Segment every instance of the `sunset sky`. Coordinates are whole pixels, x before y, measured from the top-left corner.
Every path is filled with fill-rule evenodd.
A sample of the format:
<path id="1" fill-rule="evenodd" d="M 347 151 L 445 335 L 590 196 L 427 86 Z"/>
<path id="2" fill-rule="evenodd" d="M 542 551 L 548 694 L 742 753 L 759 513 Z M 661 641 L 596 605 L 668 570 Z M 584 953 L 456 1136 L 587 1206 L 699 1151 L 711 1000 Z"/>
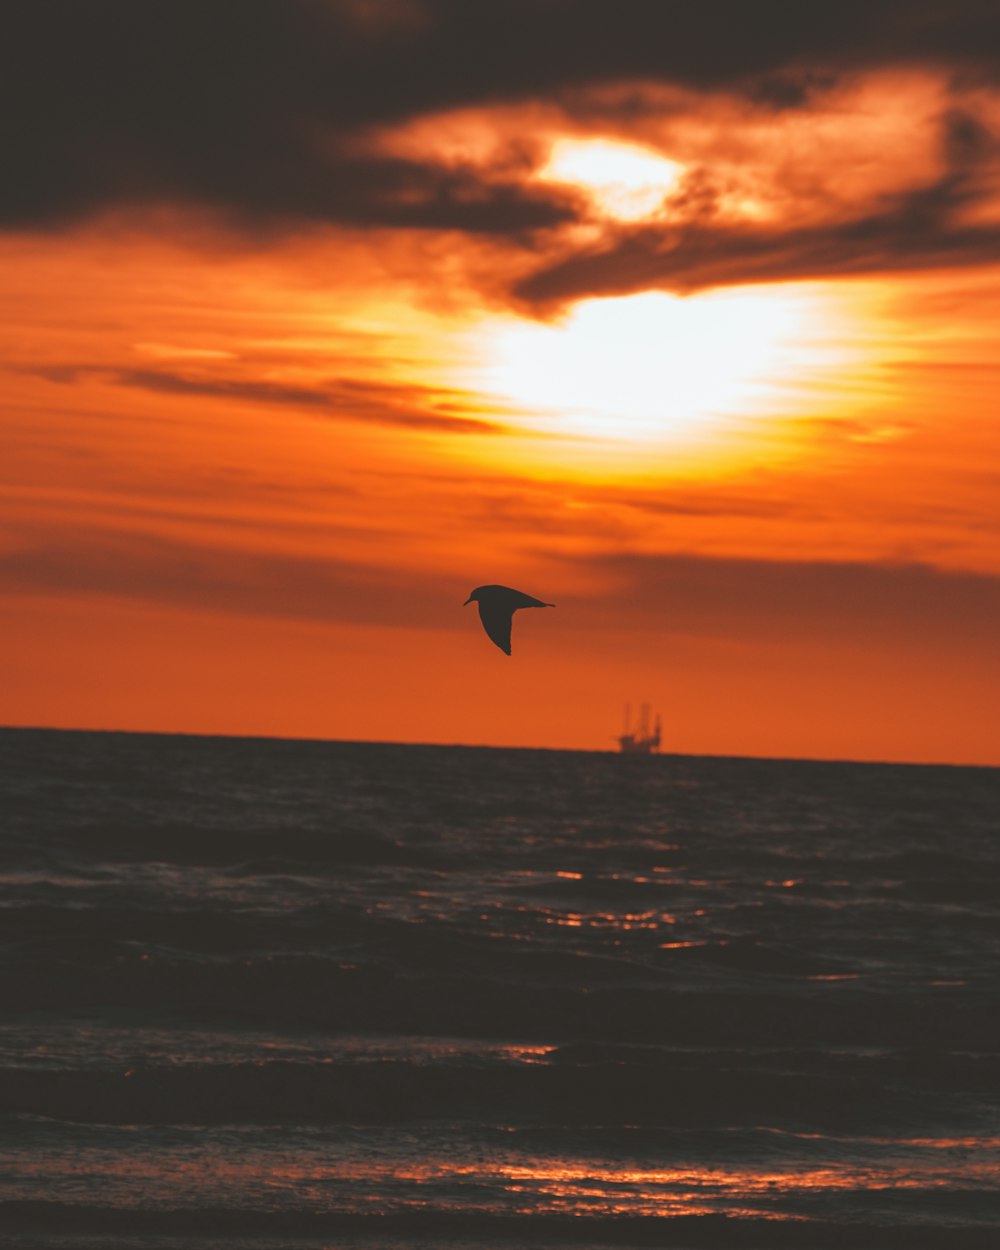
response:
<path id="1" fill-rule="evenodd" d="M 1000 764 L 1000 9 L 978 0 L 847 0 L 824 6 L 769 0 L 20 0 L 6 16 L 0 59 L 0 365 L 2 369 L 0 722 L 6 724 L 610 749 L 626 701 L 648 700 L 664 714 L 664 749 L 674 752 Z M 512 658 L 490 645 L 465 599 L 475 585 L 507 583 L 559 606 L 515 617 Z"/>

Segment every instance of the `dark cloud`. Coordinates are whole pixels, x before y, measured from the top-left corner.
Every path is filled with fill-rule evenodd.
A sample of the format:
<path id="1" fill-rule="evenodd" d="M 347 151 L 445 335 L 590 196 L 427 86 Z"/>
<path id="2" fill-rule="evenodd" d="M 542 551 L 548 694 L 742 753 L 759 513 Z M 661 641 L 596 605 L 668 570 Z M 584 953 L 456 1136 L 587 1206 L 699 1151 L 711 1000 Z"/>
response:
<path id="1" fill-rule="evenodd" d="M 53 226 L 119 204 L 192 203 L 223 211 L 249 226 L 323 222 L 461 230 L 519 236 L 569 219 L 573 206 L 552 191 L 530 190 L 506 174 L 367 155 L 355 142 L 368 129 L 450 107 L 552 97 L 594 84 L 644 79 L 696 88 L 739 88 L 779 109 L 792 108 L 818 74 L 864 65 L 926 60 L 984 74 L 1000 41 L 1000 10 L 979 0 L 841 0 L 837 5 L 809 5 L 797 0 L 703 0 L 681 4 L 648 0 L 507 0 L 503 3 L 445 0 L 369 3 L 346 0 L 32 0 L 6 12 L 0 55 L 0 223 L 10 227 Z"/>
<path id="2" fill-rule="evenodd" d="M 899 228 L 894 219 L 869 218 L 843 227 L 781 233 L 695 228 L 676 234 L 668 247 L 656 232 L 636 232 L 612 248 L 562 260 L 518 283 L 516 296 L 531 305 L 557 304 L 588 297 L 621 295 L 654 288 L 685 294 L 710 287 L 992 263 L 1000 252 L 1000 228 L 972 228 L 920 235 Z"/>
<path id="3" fill-rule="evenodd" d="M 911 564 L 792 561 L 624 553 L 560 558 L 563 565 L 571 560 L 601 587 L 588 594 L 560 594 L 559 629 L 570 633 L 611 631 L 661 639 L 664 646 L 679 635 L 778 645 L 901 649 L 943 654 L 992 646 L 1000 630 L 1000 577 Z M 118 531 L 82 525 L 57 532 L 34 526 L 9 530 L 7 550 L 0 555 L 0 580 L 10 593 L 108 596 L 226 614 L 411 628 L 463 628 L 461 606 L 470 577 L 364 565 L 338 558 L 336 551 L 323 555 L 208 542 L 158 533 L 147 526 Z"/>
<path id="4" fill-rule="evenodd" d="M 715 223 L 711 218 L 678 225 L 647 225 L 618 230 L 610 240 L 542 265 L 515 286 L 515 296 L 532 305 L 558 304 L 591 296 L 609 296 L 656 288 L 685 293 L 716 286 L 994 263 L 1000 252 L 1000 224 L 970 224 L 962 220 L 962 210 L 976 203 L 979 193 L 973 173 L 958 167 L 928 187 L 897 196 L 872 211 L 849 220 L 795 229 Z"/>
<path id="5" fill-rule="evenodd" d="M 207 5 L 184 0 L 92 0 L 40 0 L 8 17 L 0 60 L 0 105 L 7 120 L 0 134 L 0 224 L 17 227 L 58 225 L 109 206 L 185 202 L 223 211 L 249 229 L 309 222 L 443 229 L 516 235 L 570 219 L 573 209 L 557 198 L 467 169 L 346 151 L 344 141 L 357 130 L 426 96 L 419 83 L 434 74 L 417 47 L 410 52 L 393 38 L 372 41 L 370 31 L 350 20 L 349 6 L 310 0 L 215 0 Z"/>
<path id="6" fill-rule="evenodd" d="M 618 593 L 605 592 L 577 616 L 610 628 L 626 603 L 629 627 L 671 634 L 796 644 L 957 648 L 990 645 L 1000 632 L 1000 579 L 992 575 L 942 569 L 920 563 L 810 562 L 672 555 L 619 555 L 585 558 L 588 570 L 601 572 Z"/>
<path id="7" fill-rule="evenodd" d="M 497 433 L 504 426 L 481 418 L 448 413 L 448 398 L 454 403 L 457 393 L 354 379 L 327 380 L 320 386 L 311 387 L 255 380 L 200 376 L 161 370 L 52 364 L 17 369 L 53 382 L 70 385 L 87 378 L 95 378 L 112 384 L 164 395 L 197 396 L 305 409 L 330 419 L 356 421 L 407 428 L 418 431 L 445 431 L 451 433 Z"/>
<path id="8" fill-rule="evenodd" d="M 460 607 L 469 590 L 465 584 L 442 576 L 428 595 L 428 577 L 414 572 L 367 567 L 337 558 L 335 552 L 324 556 L 246 548 L 164 536 L 143 528 L 117 532 L 80 525 L 55 535 L 40 530 L 20 537 L 11 530 L 7 551 L 0 555 L 0 580 L 8 592 L 72 597 L 93 595 L 238 616 L 422 628 L 444 627 L 461 621 Z"/>

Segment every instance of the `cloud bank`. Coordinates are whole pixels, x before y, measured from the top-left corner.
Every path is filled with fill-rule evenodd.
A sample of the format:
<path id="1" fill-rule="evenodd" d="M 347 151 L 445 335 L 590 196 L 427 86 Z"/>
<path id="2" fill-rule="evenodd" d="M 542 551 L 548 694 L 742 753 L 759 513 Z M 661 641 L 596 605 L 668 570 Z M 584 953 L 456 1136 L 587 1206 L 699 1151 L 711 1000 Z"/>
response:
<path id="1" fill-rule="evenodd" d="M 217 213 L 230 229 L 280 234 L 316 227 L 451 233 L 532 248 L 538 262 L 519 264 L 513 298 L 535 306 L 654 287 L 683 291 L 726 283 L 981 263 L 995 256 L 1000 239 L 1000 109 L 997 105 L 1000 11 L 980 1 L 852 0 L 821 8 L 782 0 L 709 0 L 681 5 L 649 0 L 513 0 L 489 5 L 457 0 L 189 0 L 34 0 L 9 15 L 0 58 L 0 106 L 3 110 L 0 230 L 52 230 L 116 209 L 169 205 Z M 941 158 L 932 175 L 849 206 L 833 203 L 819 221 L 733 219 L 717 209 L 726 195 L 712 172 L 720 162 L 740 169 L 738 119 L 708 146 L 664 218 L 625 231 L 605 225 L 581 244 L 572 227 L 589 216 L 579 194 L 531 176 L 542 158 L 529 127 L 489 154 L 394 151 L 390 136 L 419 120 L 479 109 L 487 129 L 497 109 L 545 107 L 579 132 L 650 135 L 667 115 L 724 98 L 758 127 L 814 117 L 816 102 L 853 78 L 895 70 L 935 75 L 946 87 L 939 115 L 926 123 Z M 804 174 L 772 154 L 772 192 L 798 194 Z M 831 153 L 848 178 L 843 153 Z"/>

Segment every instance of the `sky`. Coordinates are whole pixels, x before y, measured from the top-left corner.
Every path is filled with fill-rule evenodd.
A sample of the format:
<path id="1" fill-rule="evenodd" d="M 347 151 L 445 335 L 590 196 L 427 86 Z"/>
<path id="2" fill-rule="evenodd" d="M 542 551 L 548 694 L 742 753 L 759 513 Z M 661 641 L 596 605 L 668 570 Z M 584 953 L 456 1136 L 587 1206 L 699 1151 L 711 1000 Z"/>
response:
<path id="1" fill-rule="evenodd" d="M 212 0 L 21 0 L 7 13 L 0 55 L 0 612 L 0 723 L 22 725 L 613 750 L 625 703 L 649 702 L 663 714 L 665 750 L 686 753 L 1000 765 L 1000 10 L 978 0 L 849 0 L 823 7 L 779 0 Z M 511 658 L 488 642 L 466 597 L 476 585 L 509 584 L 558 606 L 516 615 Z"/>

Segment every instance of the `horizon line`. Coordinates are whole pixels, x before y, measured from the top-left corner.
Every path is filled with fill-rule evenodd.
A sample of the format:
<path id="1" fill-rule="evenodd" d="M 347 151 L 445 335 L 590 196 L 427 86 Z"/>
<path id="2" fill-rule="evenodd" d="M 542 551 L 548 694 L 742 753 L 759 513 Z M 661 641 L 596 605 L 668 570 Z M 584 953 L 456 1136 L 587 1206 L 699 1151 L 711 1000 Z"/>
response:
<path id="1" fill-rule="evenodd" d="M 640 757 L 626 756 L 611 748 L 505 745 L 479 743 L 406 741 L 373 739 L 347 739 L 304 735 L 219 732 L 191 730 L 127 729 L 110 727 L 0 724 L 0 732 L 104 734 L 119 736 L 146 736 L 269 742 L 283 742 L 334 745 L 423 747 L 441 749 L 549 752 L 558 753 L 604 754 L 632 759 L 663 758 L 697 760 L 725 760 L 768 763 L 839 764 L 880 767 L 973 769 L 994 771 L 1000 768 L 1000 763 L 866 759 L 842 757 L 808 757 L 665 751 L 655 752 Z"/>

